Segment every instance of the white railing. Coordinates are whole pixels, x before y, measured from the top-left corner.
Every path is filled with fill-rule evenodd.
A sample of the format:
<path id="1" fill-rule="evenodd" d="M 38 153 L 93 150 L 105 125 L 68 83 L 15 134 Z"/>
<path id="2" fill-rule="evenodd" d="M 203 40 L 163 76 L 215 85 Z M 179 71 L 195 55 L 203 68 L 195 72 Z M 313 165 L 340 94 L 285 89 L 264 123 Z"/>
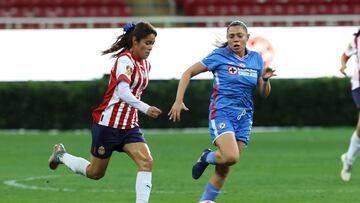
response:
<path id="1" fill-rule="evenodd" d="M 61 18 L 34 18 L 22 17 L 16 18 L 0 17 L 0 24 L 5 25 L 5 28 L 21 28 L 25 24 L 35 24 L 39 25 L 39 28 L 54 28 L 56 24 L 62 24 L 64 28 L 70 27 L 71 24 L 86 24 L 88 28 L 94 27 L 97 24 L 110 24 L 110 27 L 118 27 L 118 24 L 122 24 L 133 21 L 140 21 L 144 20 L 162 27 L 191 26 L 196 25 L 199 23 L 203 23 L 207 26 L 212 26 L 215 24 L 222 26 L 236 19 L 240 19 L 251 26 L 261 23 L 262 26 L 271 26 L 275 23 L 282 23 L 286 26 L 292 26 L 300 22 L 306 22 L 308 26 L 315 25 L 320 22 L 327 26 L 335 26 L 339 25 L 339 22 L 345 22 L 350 23 L 354 26 L 360 26 L 360 15 L 299 15 L 297 16 L 143 16 L 121 17 L 77 17 L 71 18 L 67 17 Z"/>

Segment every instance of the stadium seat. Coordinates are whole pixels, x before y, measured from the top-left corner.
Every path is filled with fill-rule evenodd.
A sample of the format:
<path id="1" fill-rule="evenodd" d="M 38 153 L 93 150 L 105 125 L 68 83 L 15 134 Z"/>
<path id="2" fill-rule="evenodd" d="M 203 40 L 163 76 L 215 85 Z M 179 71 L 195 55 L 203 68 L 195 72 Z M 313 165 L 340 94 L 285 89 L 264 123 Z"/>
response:
<path id="1" fill-rule="evenodd" d="M 76 0 L 78 1 L 70 0 L 0 0 L 0 17 L 95 17 L 99 16 L 103 17 L 108 16 L 132 16 L 133 14 L 130 8 L 124 4 L 124 0 Z"/>
<path id="2" fill-rule="evenodd" d="M 183 6 L 185 15 L 211 15 L 209 16 L 223 15 L 227 16 L 234 15 L 248 15 L 252 16 L 263 15 L 325 15 L 340 14 L 344 15 L 353 14 L 359 14 L 357 8 L 360 4 L 358 0 L 344 0 L 340 1 L 326 0 L 230 0 L 226 1 L 222 0 L 183 0 L 181 5 Z"/>

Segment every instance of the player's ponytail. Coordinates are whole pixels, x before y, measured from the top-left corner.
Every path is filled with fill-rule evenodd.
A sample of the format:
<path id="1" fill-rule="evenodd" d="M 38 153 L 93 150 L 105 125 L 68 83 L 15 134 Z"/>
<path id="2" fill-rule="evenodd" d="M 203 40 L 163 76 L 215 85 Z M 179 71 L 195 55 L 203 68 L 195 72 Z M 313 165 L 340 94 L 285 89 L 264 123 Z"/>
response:
<path id="1" fill-rule="evenodd" d="M 136 23 L 130 22 L 132 23 L 127 23 L 123 28 L 123 34 L 119 36 L 109 49 L 102 51 L 102 55 L 104 55 L 109 53 L 118 52 L 114 54 L 113 53 L 112 57 L 117 57 L 119 53 L 124 52 L 122 51 L 128 50 L 132 48 L 132 39 L 134 35 L 137 41 L 139 41 L 147 36 L 147 35 L 152 34 L 157 35 L 157 33 L 154 28 L 150 23 L 141 22 L 134 24 Z"/>
<path id="2" fill-rule="evenodd" d="M 360 29 L 355 33 L 353 34 L 355 37 L 359 37 L 360 35 Z"/>

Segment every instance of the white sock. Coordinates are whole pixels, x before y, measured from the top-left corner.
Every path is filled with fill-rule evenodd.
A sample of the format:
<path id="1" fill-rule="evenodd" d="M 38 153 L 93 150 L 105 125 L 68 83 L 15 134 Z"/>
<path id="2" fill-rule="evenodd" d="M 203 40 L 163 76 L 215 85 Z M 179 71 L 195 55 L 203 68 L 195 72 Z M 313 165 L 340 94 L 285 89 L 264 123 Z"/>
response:
<path id="1" fill-rule="evenodd" d="M 60 161 L 63 163 L 74 172 L 78 174 L 80 174 L 86 176 L 86 169 L 90 162 L 83 158 L 74 156 L 70 154 L 66 153 L 65 152 L 61 158 L 60 156 Z"/>
<path id="2" fill-rule="evenodd" d="M 350 144 L 347 153 L 347 160 L 349 164 L 353 164 L 357 156 L 359 151 L 360 151 L 360 138 L 358 136 L 356 130 L 352 135 L 350 142 Z"/>
<path id="3" fill-rule="evenodd" d="M 139 171 L 137 174 L 136 183 L 136 203 L 148 203 L 152 186 L 151 182 L 152 176 L 152 172 L 143 171 Z"/>

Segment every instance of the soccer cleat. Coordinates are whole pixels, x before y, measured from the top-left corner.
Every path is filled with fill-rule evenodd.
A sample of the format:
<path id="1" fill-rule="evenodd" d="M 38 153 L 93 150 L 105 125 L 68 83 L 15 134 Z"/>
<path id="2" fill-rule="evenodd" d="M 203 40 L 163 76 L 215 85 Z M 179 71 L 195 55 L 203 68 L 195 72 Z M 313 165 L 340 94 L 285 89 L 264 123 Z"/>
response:
<path id="1" fill-rule="evenodd" d="M 192 177 L 195 179 L 199 179 L 200 177 L 203 173 L 209 164 L 209 163 L 206 162 L 206 159 L 207 155 L 212 151 L 209 149 L 205 149 L 202 153 L 197 161 L 192 168 Z"/>
<path id="2" fill-rule="evenodd" d="M 342 154 L 341 156 L 341 160 L 343 165 L 340 175 L 342 180 L 345 181 L 349 181 L 351 177 L 352 165 L 347 163 L 347 158 L 346 154 Z"/>
<path id="3" fill-rule="evenodd" d="M 54 147 L 53 152 L 49 159 L 49 165 L 50 169 L 55 170 L 58 166 L 58 165 L 63 163 L 60 161 L 60 157 L 66 152 L 65 148 L 63 144 L 55 144 Z"/>

